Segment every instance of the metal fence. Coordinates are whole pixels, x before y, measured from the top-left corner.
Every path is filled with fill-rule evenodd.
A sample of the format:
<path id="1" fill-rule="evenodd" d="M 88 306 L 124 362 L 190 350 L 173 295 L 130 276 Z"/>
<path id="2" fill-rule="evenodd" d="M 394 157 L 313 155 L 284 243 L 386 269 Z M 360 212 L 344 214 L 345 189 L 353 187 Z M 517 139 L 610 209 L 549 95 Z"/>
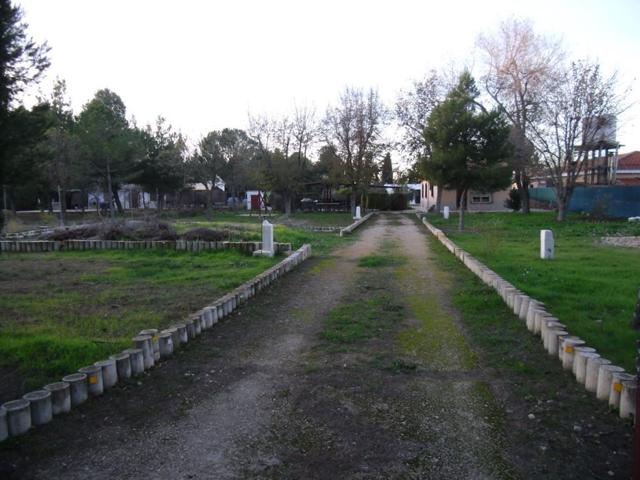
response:
<path id="1" fill-rule="evenodd" d="M 583 212 L 610 217 L 627 217 L 640 216 L 640 186 L 590 186 L 588 187 L 576 187 L 572 196 L 569 207 L 570 212 Z M 556 195 L 555 188 L 547 187 L 529 189 L 532 208 L 541 208 L 552 209 L 556 208 Z"/>

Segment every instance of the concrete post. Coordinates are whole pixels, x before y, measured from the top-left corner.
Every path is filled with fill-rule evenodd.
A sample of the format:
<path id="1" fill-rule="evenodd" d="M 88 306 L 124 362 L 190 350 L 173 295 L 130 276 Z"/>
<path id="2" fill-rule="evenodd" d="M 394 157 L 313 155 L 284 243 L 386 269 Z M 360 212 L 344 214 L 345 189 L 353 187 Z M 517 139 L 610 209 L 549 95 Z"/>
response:
<path id="1" fill-rule="evenodd" d="M 182 324 L 176 324 L 172 327 L 177 329 L 179 337 L 179 343 L 180 345 L 185 344 L 188 342 L 188 334 L 186 325 L 181 323 Z"/>
<path id="2" fill-rule="evenodd" d="M 87 375 L 83 373 L 76 373 L 65 376 L 61 379 L 69 385 L 71 400 L 71 407 L 77 406 L 85 402 L 88 398 L 88 388 Z"/>
<path id="3" fill-rule="evenodd" d="M 191 317 L 184 321 L 184 325 L 185 324 L 188 337 L 189 340 L 194 339 L 196 335 L 195 325 L 194 324 L 194 320 Z"/>
<path id="4" fill-rule="evenodd" d="M 552 329 L 547 330 L 547 350 L 550 356 L 558 356 L 561 338 L 568 336 L 568 332 L 564 330 Z"/>
<path id="5" fill-rule="evenodd" d="M 171 333 L 162 333 L 159 335 L 160 357 L 165 358 L 172 355 L 173 351 L 173 342 Z"/>
<path id="6" fill-rule="evenodd" d="M 261 250 L 254 251 L 252 255 L 259 256 L 264 256 L 273 257 L 275 252 L 274 252 L 273 229 L 273 225 L 266 220 L 264 220 L 262 224 L 262 246 Z"/>
<path id="7" fill-rule="evenodd" d="M 608 364 L 610 365 L 601 365 L 599 369 L 598 380 L 597 385 L 596 396 L 599 400 L 608 401 L 610 393 L 612 381 L 612 374 L 615 372 L 624 372 L 624 369 L 621 367 Z"/>
<path id="8" fill-rule="evenodd" d="M 130 359 L 131 371 L 132 376 L 138 375 L 142 373 L 145 369 L 144 357 L 144 353 L 143 349 L 137 348 L 131 348 L 123 351 L 124 354 L 128 354 Z"/>
<path id="9" fill-rule="evenodd" d="M 139 335 L 149 335 L 151 338 L 152 347 L 153 351 L 153 356 L 155 363 L 160 359 L 160 355 L 158 339 L 158 329 L 145 329 L 140 332 Z"/>
<path id="10" fill-rule="evenodd" d="M 612 372 L 612 379 L 608 402 L 610 407 L 614 409 L 618 409 L 620 405 L 621 394 L 623 387 L 623 382 L 629 382 L 635 380 L 635 375 L 630 374 L 625 372 Z"/>
<path id="11" fill-rule="evenodd" d="M 4 403 L 2 406 L 6 410 L 8 431 L 10 436 L 17 436 L 26 433 L 32 426 L 30 406 L 30 402 L 24 398 Z"/>
<path id="12" fill-rule="evenodd" d="M 23 399 L 24 399 L 30 402 L 31 419 L 32 425 L 42 425 L 48 423 L 52 420 L 53 414 L 52 409 L 51 392 L 44 390 L 36 390 L 23 395 Z"/>
<path id="13" fill-rule="evenodd" d="M 7 413 L 6 409 L 2 406 L 0 406 L 0 442 L 1 442 L 7 439 L 9 435 L 8 429 L 7 418 Z"/>
<path id="14" fill-rule="evenodd" d="M 543 346 L 548 349 L 549 335 L 549 331 L 555 329 L 565 330 L 566 326 L 559 322 L 554 318 L 547 320 L 543 325 L 544 327 L 542 331 Z"/>
<path id="15" fill-rule="evenodd" d="M 153 347 L 151 342 L 152 337 L 149 335 L 139 335 L 133 338 L 134 348 L 142 350 L 143 353 L 144 365 L 145 370 L 153 367 L 155 363 L 153 351 Z"/>
<path id="16" fill-rule="evenodd" d="M 443 209 L 443 218 L 446 220 L 448 220 L 450 216 L 450 210 L 449 206 L 444 206 Z"/>
<path id="17" fill-rule="evenodd" d="M 50 392 L 51 394 L 52 412 L 54 416 L 62 413 L 68 413 L 71 409 L 71 400 L 70 387 L 69 383 L 63 381 L 46 385 L 44 389 Z"/>
<path id="18" fill-rule="evenodd" d="M 527 318 L 527 314 L 530 301 L 530 297 L 526 295 L 523 295 L 520 305 L 519 311 L 517 314 L 521 321 L 526 322 Z"/>
<path id="19" fill-rule="evenodd" d="M 582 346 L 586 343 L 581 339 L 574 336 L 567 336 L 562 339 L 561 344 L 561 348 L 559 349 L 558 356 L 562 363 L 563 369 L 568 370 L 573 370 L 574 349 L 578 346 Z"/>
<path id="20" fill-rule="evenodd" d="M 200 315 L 193 315 L 191 318 L 192 322 L 193 321 L 195 336 L 199 336 L 200 335 L 202 330 L 201 319 Z"/>
<path id="21" fill-rule="evenodd" d="M 174 351 L 179 347 L 181 343 L 180 334 L 178 331 L 178 329 L 174 327 L 170 327 L 170 328 L 164 330 L 160 333 L 166 333 L 170 334 L 172 338 L 172 342 L 173 350 Z"/>
<path id="22" fill-rule="evenodd" d="M 595 357 L 591 358 L 587 358 L 586 372 L 585 383 L 585 389 L 590 392 L 595 393 L 597 392 L 597 387 L 599 375 L 600 367 L 603 365 L 609 365 L 612 363 L 608 360 L 600 357 Z"/>
<path id="23" fill-rule="evenodd" d="M 637 383 L 636 379 L 629 381 L 622 381 L 622 390 L 620 394 L 620 402 L 619 411 L 620 417 L 624 419 L 631 418 L 636 419 L 636 401 Z"/>
<path id="24" fill-rule="evenodd" d="M 99 361 L 94 363 L 94 365 L 102 369 L 103 387 L 105 390 L 110 388 L 116 385 L 118 381 L 118 378 L 116 362 L 114 359 L 110 358 L 110 359 Z"/>
<path id="25" fill-rule="evenodd" d="M 356 220 L 360 220 L 362 218 L 361 215 L 361 208 L 360 206 L 356 206 L 355 216 L 353 218 Z"/>
<path id="26" fill-rule="evenodd" d="M 554 259 L 554 238 L 552 230 L 540 230 L 540 258 L 544 260 Z"/>
<path id="27" fill-rule="evenodd" d="M 582 384 L 586 384 L 587 374 L 587 363 L 590 358 L 599 358 L 600 356 L 597 352 L 581 351 L 581 347 L 577 347 L 574 359 L 575 375 L 578 382 Z"/>
<path id="28" fill-rule="evenodd" d="M 586 358 L 584 362 L 582 361 L 581 355 L 588 353 L 596 353 L 595 348 L 584 346 L 574 346 L 574 352 L 573 357 L 572 370 L 573 374 L 577 377 L 577 373 L 578 363 L 585 363 L 584 364 L 584 370 L 586 375 Z"/>
<path id="29" fill-rule="evenodd" d="M 117 376 L 118 379 L 123 379 L 130 378 L 132 374 L 131 355 L 125 352 L 123 352 L 110 356 L 110 359 L 114 360 L 116 364 Z M 143 362 L 142 358 L 140 359 Z"/>
<path id="30" fill-rule="evenodd" d="M 87 375 L 88 391 L 90 395 L 95 396 L 101 395 L 103 393 L 104 389 L 102 374 L 102 368 L 94 365 L 92 366 L 83 367 L 78 371 Z"/>

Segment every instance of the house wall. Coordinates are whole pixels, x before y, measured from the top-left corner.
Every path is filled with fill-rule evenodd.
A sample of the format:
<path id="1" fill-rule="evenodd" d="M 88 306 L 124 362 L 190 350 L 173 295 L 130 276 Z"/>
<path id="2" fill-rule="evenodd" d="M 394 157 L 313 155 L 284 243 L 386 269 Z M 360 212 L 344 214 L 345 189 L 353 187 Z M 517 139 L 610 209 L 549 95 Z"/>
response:
<path id="1" fill-rule="evenodd" d="M 488 195 L 490 200 L 486 203 L 473 202 L 473 197 L 481 194 L 474 192 L 469 192 L 468 197 L 467 210 L 471 212 L 496 211 L 503 211 L 508 209 L 503 204 L 510 194 L 508 189 L 481 195 Z M 423 181 L 421 191 L 420 204 L 420 208 L 427 211 L 436 205 L 438 186 L 432 185 L 427 181 Z M 441 207 L 448 206 L 451 211 L 457 210 L 457 198 L 456 191 L 452 190 L 445 190 L 442 192 Z"/>

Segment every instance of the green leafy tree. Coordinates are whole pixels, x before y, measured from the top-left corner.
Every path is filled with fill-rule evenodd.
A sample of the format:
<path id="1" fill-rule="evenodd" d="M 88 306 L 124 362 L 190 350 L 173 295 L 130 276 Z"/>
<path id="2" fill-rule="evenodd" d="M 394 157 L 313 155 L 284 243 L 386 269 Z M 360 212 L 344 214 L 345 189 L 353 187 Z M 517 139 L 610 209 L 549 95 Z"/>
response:
<path id="1" fill-rule="evenodd" d="M 11 209 L 15 211 L 16 207 L 16 195 L 19 191 L 26 192 L 28 197 L 36 197 L 41 198 L 40 206 L 44 209 L 45 203 L 49 204 L 49 191 L 47 179 L 45 173 L 41 167 L 43 159 L 43 153 L 41 145 L 45 138 L 46 133 L 52 124 L 52 117 L 49 105 L 45 104 L 39 104 L 28 110 L 23 107 L 19 107 L 9 112 L 5 117 L 7 121 L 2 135 L 6 139 L 5 148 L 1 151 L 4 180 L 3 187 L 5 191 L 3 196 L 7 198 L 7 204 L 11 204 Z"/>
<path id="2" fill-rule="evenodd" d="M 50 128 L 46 131 L 45 138 L 41 145 L 43 152 L 42 169 L 46 171 L 49 182 L 49 188 L 57 190 L 60 207 L 60 223 L 64 226 L 66 217 L 66 193 L 73 182 L 78 186 L 85 183 L 79 172 L 80 144 L 77 136 L 75 121 L 71 107 L 66 95 L 66 81 L 57 78 L 51 96 L 48 101 L 51 111 L 52 120 Z"/>
<path id="3" fill-rule="evenodd" d="M 492 191 L 509 186 L 512 177 L 511 154 L 508 139 L 510 129 L 499 110 L 486 111 L 477 101 L 479 93 L 474 80 L 469 72 L 465 71 L 461 75 L 457 86 L 449 92 L 444 101 L 432 111 L 425 132 L 425 137 L 431 145 L 432 155 L 424 165 L 427 176 L 447 188 L 457 190 L 459 209 L 459 229 L 463 230 L 467 194 L 469 190 Z"/>
<path id="4" fill-rule="evenodd" d="M 38 127 L 28 120 L 28 111 L 24 109 L 15 113 L 11 113 L 11 106 L 16 96 L 24 90 L 27 85 L 38 81 L 50 63 L 48 57 L 49 48 L 46 43 L 38 44 L 28 37 L 27 31 L 28 25 L 23 21 L 23 11 L 9 0 L 0 0 L 0 184 L 5 190 L 3 197 L 11 195 L 6 190 L 26 179 L 32 178 L 27 169 L 17 168 L 18 152 L 32 147 L 34 138 L 27 133 L 33 133 L 31 127 Z M 29 132 L 20 132 L 18 127 L 25 126 L 25 121 L 30 124 Z M 36 116 L 43 112 L 31 111 Z M 32 114 L 31 120 L 36 120 Z"/>
<path id="5" fill-rule="evenodd" d="M 119 185 L 135 177 L 139 161 L 142 155 L 142 147 L 139 137 L 130 126 L 126 118 L 126 108 L 120 97 L 115 93 L 106 88 L 97 92 L 94 98 L 88 103 L 84 107 L 78 118 L 78 136 L 80 140 L 85 167 L 90 177 L 95 179 L 97 183 L 103 186 L 109 205 L 111 216 L 114 216 L 114 201 L 121 214 L 123 210 L 117 194 Z"/>
<path id="6" fill-rule="evenodd" d="M 382 166 L 381 177 L 382 183 L 387 184 L 393 184 L 393 167 L 391 157 L 389 152 L 387 152 L 383 160 Z"/>
<path id="7" fill-rule="evenodd" d="M 159 116 L 156 120 L 155 129 L 148 125 L 142 130 L 138 131 L 144 151 L 144 155 L 139 163 L 137 175 L 132 179 L 133 182 L 141 185 L 150 192 L 155 192 L 157 206 L 162 209 L 164 195 L 181 189 L 184 185 L 185 173 L 185 163 L 186 145 L 183 137 L 172 129 L 171 125 L 167 125 L 165 119 Z"/>

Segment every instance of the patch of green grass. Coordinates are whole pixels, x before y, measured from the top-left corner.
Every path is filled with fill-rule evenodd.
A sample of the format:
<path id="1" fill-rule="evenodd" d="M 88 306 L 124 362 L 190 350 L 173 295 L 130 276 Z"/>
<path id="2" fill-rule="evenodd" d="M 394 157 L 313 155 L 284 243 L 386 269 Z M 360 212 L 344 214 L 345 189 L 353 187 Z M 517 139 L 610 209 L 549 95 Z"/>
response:
<path id="1" fill-rule="evenodd" d="M 622 221 L 591 222 L 579 216 L 570 216 L 566 222 L 556 222 L 552 213 L 533 213 L 527 216 L 518 213 L 467 215 L 467 232 L 456 232 L 454 218 L 446 221 L 436 216 L 429 216 L 429 221 L 439 228 L 443 228 L 453 241 L 526 293 L 544 303 L 549 311 L 567 325 L 571 333 L 580 337 L 608 358 L 631 371 L 635 361 L 635 342 L 637 335 L 630 326 L 640 284 L 640 250 L 608 246 L 599 243 L 599 237 L 611 235 L 640 235 L 640 225 Z M 550 262 L 539 259 L 539 233 L 540 229 L 553 229 L 556 246 L 556 258 Z"/>
<path id="2" fill-rule="evenodd" d="M 388 294 L 380 294 L 368 299 L 364 299 L 340 305 L 331 311 L 326 322 L 323 334 L 324 338 L 330 342 L 338 344 L 349 344 L 360 340 L 377 336 L 388 330 L 401 315 L 401 306 L 394 303 Z"/>
<path id="3" fill-rule="evenodd" d="M 38 386 L 44 381 L 52 381 L 85 365 L 117 352 L 130 343 L 131 337 L 144 328 L 165 328 L 268 268 L 281 259 L 249 256 L 233 250 L 195 253 L 157 250 L 112 250 L 0 256 L 0 365 L 19 366 L 30 387 Z"/>
<path id="4" fill-rule="evenodd" d="M 361 267 L 372 268 L 391 267 L 400 265 L 406 262 L 406 258 L 399 256 L 387 254 L 372 254 L 361 258 L 357 264 Z"/>
<path id="5" fill-rule="evenodd" d="M 2 364 L 9 365 L 19 365 L 22 371 L 27 377 L 27 388 L 31 389 L 40 387 L 48 382 L 59 380 L 62 376 L 72 373 L 82 366 L 90 365 L 99 360 L 130 346 L 130 339 L 119 339 L 111 341 L 98 341 L 76 336 L 67 336 L 52 334 L 20 334 L 0 332 L 0 350 L 2 357 Z"/>
<path id="6" fill-rule="evenodd" d="M 405 300 L 408 304 L 410 313 L 417 321 L 419 325 L 400 331 L 397 336 L 397 340 L 404 354 L 419 359 L 429 365 L 429 368 L 437 370 L 459 370 L 472 369 L 476 362 L 475 356 L 458 328 L 453 321 L 451 313 L 442 309 L 434 297 L 428 294 L 406 296 Z"/>

